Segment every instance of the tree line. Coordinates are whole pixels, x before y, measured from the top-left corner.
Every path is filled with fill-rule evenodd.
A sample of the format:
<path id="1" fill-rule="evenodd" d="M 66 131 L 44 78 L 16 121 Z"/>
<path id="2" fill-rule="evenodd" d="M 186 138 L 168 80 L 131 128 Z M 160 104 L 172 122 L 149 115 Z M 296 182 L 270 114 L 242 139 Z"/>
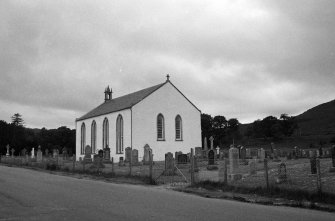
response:
<path id="1" fill-rule="evenodd" d="M 291 136 L 298 127 L 298 125 L 295 118 L 286 114 L 282 114 L 279 118 L 272 116 L 268 116 L 261 120 L 257 120 L 250 124 L 246 125 L 240 124 L 237 118 L 231 118 L 227 120 L 226 117 L 219 115 L 212 117 L 211 115 L 203 113 L 201 116 L 202 142 L 206 136 L 207 140 L 210 136 L 214 136 L 214 146 L 218 146 L 223 147 L 237 142 L 242 143 L 249 139 L 265 139 L 273 141 L 278 140 Z"/>
<path id="2" fill-rule="evenodd" d="M 48 129 L 44 128 L 40 129 L 33 129 L 24 127 L 24 122 L 21 115 L 17 113 L 11 117 L 11 123 L 7 123 L 5 120 L 0 120 L 0 152 L 2 155 L 6 154 L 6 146 L 10 144 L 10 148 L 15 148 L 15 155 L 19 155 L 24 147 L 28 152 L 34 147 L 35 149 L 40 145 L 43 151 L 47 148 L 50 152 L 53 149 L 58 149 L 61 153 L 61 150 L 65 147 L 67 148 L 70 154 L 75 152 L 75 129 L 71 129 L 66 127 L 67 126 L 62 126 L 56 129 Z"/>

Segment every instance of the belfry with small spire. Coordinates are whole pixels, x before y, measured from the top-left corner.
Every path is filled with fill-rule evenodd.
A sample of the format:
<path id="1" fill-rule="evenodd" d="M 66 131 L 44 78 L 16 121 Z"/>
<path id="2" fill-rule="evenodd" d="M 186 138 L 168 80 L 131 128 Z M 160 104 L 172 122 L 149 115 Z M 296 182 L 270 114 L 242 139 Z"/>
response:
<path id="1" fill-rule="evenodd" d="M 110 101 L 108 100 L 112 100 L 112 89 L 109 88 L 109 84 L 108 86 L 105 90 L 104 92 L 105 96 L 105 102 Z"/>

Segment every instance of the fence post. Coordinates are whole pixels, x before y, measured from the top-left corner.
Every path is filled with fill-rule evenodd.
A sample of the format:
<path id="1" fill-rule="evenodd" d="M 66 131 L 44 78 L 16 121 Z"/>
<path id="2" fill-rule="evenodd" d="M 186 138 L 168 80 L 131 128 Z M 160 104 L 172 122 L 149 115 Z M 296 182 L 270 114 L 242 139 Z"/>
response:
<path id="1" fill-rule="evenodd" d="M 149 177 L 151 185 L 153 182 L 152 176 L 153 174 L 152 175 L 153 163 L 153 158 L 152 153 L 153 152 L 149 151 Z"/>
<path id="2" fill-rule="evenodd" d="M 195 182 L 194 177 L 194 159 L 195 161 L 194 156 L 194 151 L 192 147 L 191 149 L 191 155 L 190 159 L 191 163 L 190 161 L 191 165 L 191 185 L 194 185 L 194 180 Z"/>
<path id="3" fill-rule="evenodd" d="M 228 166 L 228 162 L 227 158 L 224 158 L 224 184 L 227 185 L 228 181 L 228 172 L 227 169 L 228 171 L 227 164 Z"/>
<path id="4" fill-rule="evenodd" d="M 321 196 L 322 194 L 321 179 L 321 172 L 320 163 L 320 159 L 318 158 L 316 159 L 317 175 L 317 190 L 319 195 Z"/>
<path id="5" fill-rule="evenodd" d="M 129 176 L 133 175 L 132 174 L 132 146 L 130 151 L 131 155 L 130 153 L 129 165 Z"/>
<path id="6" fill-rule="evenodd" d="M 268 191 L 269 189 L 269 185 L 268 170 L 268 160 L 266 157 L 264 160 L 264 165 L 265 173 L 266 185 Z"/>
<path id="7" fill-rule="evenodd" d="M 112 156 L 111 160 L 112 168 L 112 174 L 114 177 L 114 160 Z"/>
<path id="8" fill-rule="evenodd" d="M 76 156 L 77 155 L 73 154 L 73 161 L 72 170 L 74 173 L 75 169 L 76 157 Z"/>

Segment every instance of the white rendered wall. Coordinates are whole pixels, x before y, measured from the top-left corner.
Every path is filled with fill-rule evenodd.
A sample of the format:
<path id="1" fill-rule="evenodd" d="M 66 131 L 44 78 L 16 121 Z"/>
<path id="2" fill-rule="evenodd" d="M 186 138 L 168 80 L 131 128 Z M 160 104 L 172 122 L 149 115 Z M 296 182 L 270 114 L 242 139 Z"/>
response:
<path id="1" fill-rule="evenodd" d="M 97 117 L 91 118 L 76 122 L 76 159 L 79 160 L 79 157 L 83 157 L 85 155 L 81 153 L 81 126 L 84 121 L 86 128 L 86 145 L 91 145 L 91 125 L 94 119 L 96 122 L 96 152 L 102 148 L 102 140 L 103 122 L 106 116 L 109 124 L 109 145 L 111 157 L 114 157 L 115 162 L 118 162 L 119 157 L 125 157 L 125 151 L 121 154 L 116 154 L 116 121 L 119 114 L 121 114 L 123 119 L 123 149 L 125 150 L 126 147 L 131 146 L 131 113 L 130 109 L 126 109 L 121 111 L 99 116 Z"/>
<path id="2" fill-rule="evenodd" d="M 132 107 L 132 120 L 133 128 L 132 132 L 133 136 L 132 149 L 138 149 L 140 161 L 144 154 L 143 147 L 147 144 L 152 148 L 154 156 L 154 160 L 164 160 L 165 153 L 170 152 L 182 151 L 184 153 L 190 152 L 190 148 L 201 147 L 201 113 L 180 93 L 169 83 L 167 83 L 139 103 Z M 157 116 L 159 113 L 163 114 L 165 126 L 165 141 L 157 141 L 157 128 L 156 124 Z M 182 119 L 182 135 L 183 141 L 175 141 L 175 117 L 179 114 Z"/>

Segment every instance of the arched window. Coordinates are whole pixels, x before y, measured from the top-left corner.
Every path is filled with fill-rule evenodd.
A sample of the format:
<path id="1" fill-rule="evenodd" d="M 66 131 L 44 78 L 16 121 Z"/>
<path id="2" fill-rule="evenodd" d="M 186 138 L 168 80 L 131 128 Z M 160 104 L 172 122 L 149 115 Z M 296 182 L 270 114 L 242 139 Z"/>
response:
<path id="1" fill-rule="evenodd" d="M 84 150 L 86 142 L 86 132 L 85 123 L 82 123 L 81 128 L 81 154 L 84 154 Z"/>
<path id="2" fill-rule="evenodd" d="M 159 114 L 157 117 L 157 140 L 165 140 L 165 131 L 164 118 L 162 114 Z"/>
<path id="3" fill-rule="evenodd" d="M 175 119 L 175 139 L 178 140 L 182 140 L 182 120 L 180 116 L 181 115 L 177 115 Z"/>
<path id="4" fill-rule="evenodd" d="M 118 115 L 116 123 L 116 153 L 118 154 L 123 153 L 123 119 L 121 115 Z"/>
<path id="5" fill-rule="evenodd" d="M 104 148 L 108 147 L 106 146 L 109 145 L 109 125 L 108 120 L 106 117 L 103 122 L 103 143 L 102 141 L 103 145 L 103 149 Z"/>
<path id="6" fill-rule="evenodd" d="M 95 153 L 96 151 L 96 123 L 93 119 L 93 121 L 91 125 L 91 143 L 92 153 Z"/>

